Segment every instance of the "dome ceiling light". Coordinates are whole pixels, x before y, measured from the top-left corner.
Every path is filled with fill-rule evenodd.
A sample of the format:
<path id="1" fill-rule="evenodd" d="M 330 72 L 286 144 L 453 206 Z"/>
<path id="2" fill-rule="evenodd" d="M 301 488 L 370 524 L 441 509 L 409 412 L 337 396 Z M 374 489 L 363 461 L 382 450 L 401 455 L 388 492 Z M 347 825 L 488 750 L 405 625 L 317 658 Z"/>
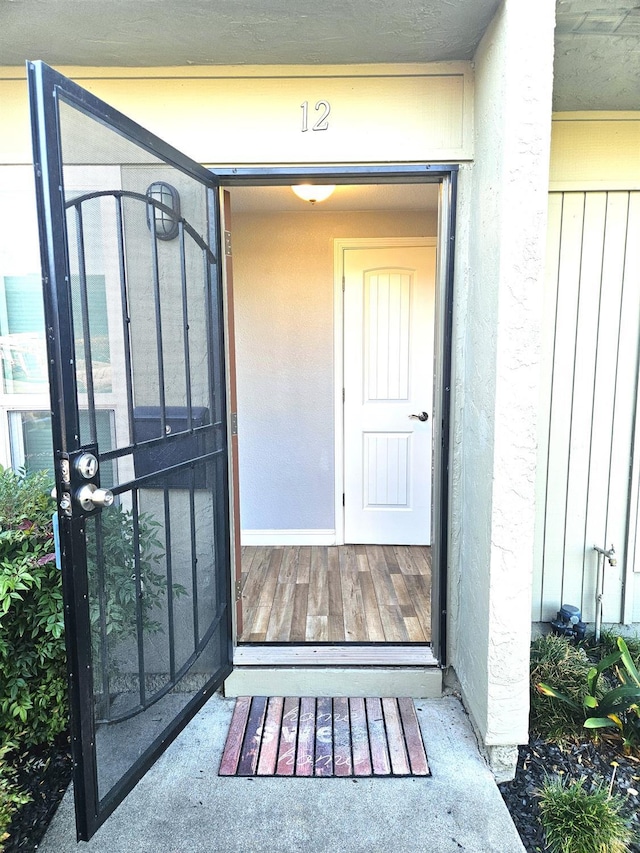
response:
<path id="1" fill-rule="evenodd" d="M 326 200 L 335 191 L 335 185 L 321 185 L 304 184 L 300 185 L 293 185 L 290 189 L 300 198 L 313 204 Z"/>

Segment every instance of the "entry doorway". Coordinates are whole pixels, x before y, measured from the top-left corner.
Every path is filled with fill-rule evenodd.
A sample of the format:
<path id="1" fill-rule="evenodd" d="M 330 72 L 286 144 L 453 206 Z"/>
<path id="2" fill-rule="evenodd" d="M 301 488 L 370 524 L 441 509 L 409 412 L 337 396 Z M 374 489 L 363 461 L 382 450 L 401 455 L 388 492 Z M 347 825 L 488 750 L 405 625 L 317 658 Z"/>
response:
<path id="1" fill-rule="evenodd" d="M 231 187 L 231 222 L 239 434 L 241 569 L 235 576 L 243 611 L 239 643 L 427 643 L 431 642 L 432 555 L 432 406 L 434 383 L 434 335 L 439 185 L 422 183 L 413 185 L 339 186 L 331 204 L 310 206 L 297 200 L 289 187 Z M 348 402 L 363 398 L 359 387 L 364 378 L 378 384 L 369 404 L 378 416 L 386 406 L 387 429 L 357 422 Z M 380 485 L 368 510 L 377 516 L 366 531 L 349 525 L 350 502 L 362 512 L 362 488 L 367 474 L 369 493 Z M 362 444 L 369 446 L 369 462 L 365 470 Z M 357 323 L 357 316 L 368 317 L 368 329 Z M 369 360 L 356 357 L 367 344 Z M 390 365 L 382 379 L 382 361 Z M 366 313 L 361 298 L 368 292 Z"/>
<path id="2" fill-rule="evenodd" d="M 234 467 L 226 437 L 234 443 L 238 413 L 233 408 L 233 356 L 231 300 L 225 306 L 223 267 L 229 284 L 231 239 L 222 233 L 218 177 L 42 63 L 28 63 L 36 171 L 46 325 L 55 332 L 47 336 L 61 561 L 65 606 L 78 838 L 87 841 L 222 682 L 248 687 L 234 652 L 230 576 L 233 559 L 239 567 L 242 545 L 234 552 L 230 541 Z M 97 381 L 106 381 L 105 372 L 126 394 L 126 427 L 113 448 L 98 434 Z M 112 288 L 122 335 L 93 336 L 97 288 L 89 286 L 97 274 L 105 279 L 114 269 L 116 286 Z M 422 651 L 413 671 L 401 674 L 402 695 L 425 694 L 425 678 L 440 692 L 441 676 Z M 118 628 L 110 624 L 110 597 L 123 589 L 118 579 L 124 569 L 134 589 L 129 612 Z M 433 167 L 448 195 L 444 244 L 450 246 L 455 204 L 455 168 Z M 446 309 L 438 314 L 445 341 L 450 341 L 451 260 L 445 262 Z M 79 195 L 63 191 L 78 166 L 91 184 Z M 446 439 L 448 369 L 445 357 L 440 392 L 443 417 L 442 438 Z M 375 695 L 379 695 L 380 657 L 377 647 L 361 665 L 374 666 Z M 264 360 L 274 329 L 268 324 L 269 338 L 253 338 L 252 349 Z M 100 478 L 112 463 L 118 474 L 110 489 Z M 277 412 L 263 387 L 257 404 Z M 89 431 L 85 436 L 80 415 L 85 405 L 89 411 Z M 317 668 L 326 681 L 331 682 L 337 671 Z M 102 166 L 115 166 L 121 185 Z M 446 463 L 435 481 L 446 485 Z M 264 673 L 272 691 L 274 666 Z M 435 529 L 446 532 L 446 493 L 442 524 Z M 434 457 L 436 468 L 447 456 L 446 451 Z M 419 176 L 432 167 L 415 167 Z"/>

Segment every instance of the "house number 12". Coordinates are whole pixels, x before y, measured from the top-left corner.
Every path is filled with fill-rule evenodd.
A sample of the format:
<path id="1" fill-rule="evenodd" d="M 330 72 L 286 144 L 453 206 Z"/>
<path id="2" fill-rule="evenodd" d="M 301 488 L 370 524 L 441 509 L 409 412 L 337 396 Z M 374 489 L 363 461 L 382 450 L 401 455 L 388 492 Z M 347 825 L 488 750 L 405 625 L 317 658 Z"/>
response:
<path id="1" fill-rule="evenodd" d="M 310 129 L 313 131 L 321 131 L 328 130 L 328 119 L 331 109 L 329 102 L 321 100 L 315 103 L 315 111 L 319 113 L 319 117 L 313 125 L 309 129 L 309 106 L 308 101 L 304 101 L 301 105 L 302 115 L 302 124 L 301 131 L 305 132 Z"/>

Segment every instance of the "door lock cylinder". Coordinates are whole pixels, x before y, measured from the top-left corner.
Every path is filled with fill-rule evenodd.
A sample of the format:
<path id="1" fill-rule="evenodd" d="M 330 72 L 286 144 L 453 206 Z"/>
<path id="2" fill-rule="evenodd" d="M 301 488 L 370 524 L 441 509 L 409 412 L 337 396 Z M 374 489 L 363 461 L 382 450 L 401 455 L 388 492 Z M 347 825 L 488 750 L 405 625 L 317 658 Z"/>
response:
<path id="1" fill-rule="evenodd" d="M 78 473 L 83 479 L 90 480 L 96 476 L 98 469 L 98 459 L 91 453 L 85 452 L 75 460 L 75 468 Z"/>

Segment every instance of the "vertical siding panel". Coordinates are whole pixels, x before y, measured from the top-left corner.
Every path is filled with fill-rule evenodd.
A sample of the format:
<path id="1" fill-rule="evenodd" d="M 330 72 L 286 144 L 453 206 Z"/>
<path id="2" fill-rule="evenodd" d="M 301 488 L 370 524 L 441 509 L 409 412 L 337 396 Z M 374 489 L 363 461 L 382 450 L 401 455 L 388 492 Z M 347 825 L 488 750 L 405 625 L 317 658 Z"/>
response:
<path id="1" fill-rule="evenodd" d="M 564 195 L 560 193 L 550 193 L 549 198 L 546 259 L 541 340 L 541 369 L 538 429 L 538 452 L 536 474 L 536 514 L 532 595 L 532 621 L 540 621 L 544 618 L 542 610 L 542 595 L 544 570 L 543 561 L 545 534 L 547 470 L 549 444 L 549 431 L 553 366 L 553 345 L 555 333 L 556 304 L 557 300 L 562 213 Z"/>
<path id="2" fill-rule="evenodd" d="M 613 426 L 608 486 L 607 526 L 606 535 L 608 543 L 614 542 L 618 556 L 618 564 L 616 568 L 607 567 L 604 606 L 604 616 L 607 621 L 623 621 L 623 602 L 625 587 L 625 569 L 628 557 L 627 546 L 627 532 L 632 466 L 632 456 L 629 451 L 632 446 L 635 414 L 640 304 L 640 266 L 638 262 L 639 222 L 632 223 L 631 193 L 616 193 L 620 198 L 621 213 L 620 232 L 616 241 L 620 252 L 622 288 L 619 328 Z"/>
<path id="3" fill-rule="evenodd" d="M 609 473 L 612 441 L 618 342 L 619 334 L 627 200 L 627 193 L 609 193 L 607 202 L 598 339 L 598 349 L 594 390 L 594 415 L 592 424 L 587 513 L 585 532 L 585 573 L 583 591 L 583 606 L 589 620 L 595 617 L 595 587 L 597 567 L 596 553 L 592 549 L 593 544 L 609 545 L 607 526 L 607 508 L 609 496 Z M 621 567 L 605 567 L 605 609 L 603 617 L 605 621 L 618 621 L 620 613 Z"/>
<path id="4" fill-rule="evenodd" d="M 633 435 L 637 399 L 638 353 L 638 342 L 640 335 L 640 243 L 637 236 L 640 232 L 640 222 L 634 220 L 633 193 L 627 193 L 626 235 L 624 249 L 624 263 L 622 273 L 622 299 L 620 309 L 620 333 L 618 343 L 618 364 L 616 374 L 616 387 L 609 481 L 609 502 L 607 520 L 607 537 L 613 539 L 620 553 L 619 564 L 621 591 L 621 611 L 618 617 L 623 623 L 630 593 L 629 582 L 625 582 L 625 570 L 629 561 L 633 561 L 635 555 L 629 553 L 628 527 L 635 515 L 633 508 L 633 454 L 628 452 L 633 446 Z"/>
<path id="5" fill-rule="evenodd" d="M 581 605 L 585 620 L 594 621 L 597 560 L 593 545 L 616 545 L 618 567 L 605 566 L 604 622 L 640 620 L 640 570 L 640 412 L 638 394 L 640 353 L 640 192 L 610 192 L 550 194 L 543 346 L 538 466 L 533 618 L 548 621 L 561 601 Z"/>
<path id="6" fill-rule="evenodd" d="M 562 581 L 570 435 L 571 402 L 577 317 L 584 200 L 584 193 L 565 194 L 563 209 L 556 312 L 547 468 L 546 509 L 543 556 L 542 613 L 545 620 L 553 616 L 562 598 Z"/>
<path id="7" fill-rule="evenodd" d="M 640 526 L 639 522 L 640 498 L 640 396 L 638 392 L 638 369 L 640 362 L 640 354 L 636 354 L 635 362 L 636 372 L 633 384 L 636 388 L 635 411 L 633 424 L 632 445 L 632 467 L 630 481 L 630 495 L 628 515 L 627 550 L 627 559 L 625 585 L 623 599 L 623 620 L 626 624 L 631 621 L 640 621 Z M 629 203 L 629 218 L 627 240 L 627 253 L 625 261 L 625 294 L 629 290 L 639 298 L 640 266 L 640 240 L 636 239 L 640 231 L 640 192 L 631 192 Z M 636 315 L 640 315 L 640 309 L 635 309 Z M 640 330 L 635 333 L 640 340 Z"/>
<path id="8" fill-rule="evenodd" d="M 607 193 L 586 193 L 585 201 L 580 270 L 580 280 L 572 390 L 565 533 L 563 552 L 563 602 L 585 608 L 582 600 L 585 563 L 585 530 L 587 509 L 586 498 L 588 494 L 595 379 L 597 356 L 599 312 L 601 297 L 601 275 L 603 260 Z"/>

